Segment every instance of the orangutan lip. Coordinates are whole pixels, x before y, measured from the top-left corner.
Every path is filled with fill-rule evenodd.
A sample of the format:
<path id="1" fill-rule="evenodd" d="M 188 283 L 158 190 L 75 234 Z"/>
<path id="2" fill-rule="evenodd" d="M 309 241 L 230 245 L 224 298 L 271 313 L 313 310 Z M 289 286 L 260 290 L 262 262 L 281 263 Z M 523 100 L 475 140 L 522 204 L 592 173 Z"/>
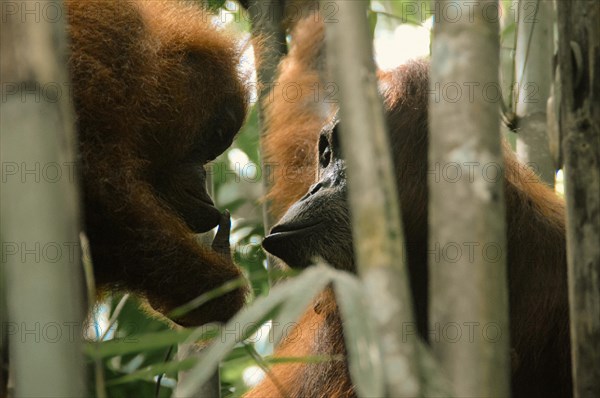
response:
<path id="1" fill-rule="evenodd" d="M 215 206 L 214 202 L 210 196 L 206 194 L 202 195 L 198 195 L 197 192 L 191 191 L 193 190 L 186 189 L 185 192 L 192 198 L 198 201 L 200 204 L 209 206 L 210 207 L 215 207 Z"/>
<path id="2" fill-rule="evenodd" d="M 277 225 L 273 227 L 268 236 L 269 238 L 282 237 L 290 234 L 294 234 L 300 232 L 304 232 L 314 228 L 321 224 L 319 220 L 318 222 L 307 223 L 303 224 L 283 224 Z"/>
<path id="3" fill-rule="evenodd" d="M 208 201 L 200 199 L 200 203 L 209 207 L 217 208 L 216 207 L 215 205 L 214 202 L 210 201 Z"/>
<path id="4" fill-rule="evenodd" d="M 198 205 L 209 208 L 214 209 L 220 212 L 213 200 L 209 197 L 207 198 L 197 197 L 198 203 Z"/>
<path id="5" fill-rule="evenodd" d="M 295 239 L 297 235 L 301 234 L 304 235 L 320 226 L 323 222 L 312 222 L 314 223 L 294 224 L 286 224 L 276 225 L 271 231 L 269 235 L 264 238 L 262 245 L 265 250 L 270 253 L 281 258 L 286 253 L 281 251 L 291 240 Z"/>
<path id="6" fill-rule="evenodd" d="M 296 242 L 301 241 L 312 236 L 316 236 L 316 230 L 324 223 L 320 222 L 309 222 L 311 223 L 293 224 L 282 224 L 274 227 L 269 235 L 265 237 L 261 244 L 264 250 L 273 255 L 280 258 L 294 268 L 303 268 L 302 266 L 296 267 L 291 264 L 299 265 L 309 265 L 309 261 L 301 260 L 297 261 L 293 258 L 296 256 L 289 251 L 296 247 Z M 301 251 L 296 254 L 300 255 L 304 253 Z"/>

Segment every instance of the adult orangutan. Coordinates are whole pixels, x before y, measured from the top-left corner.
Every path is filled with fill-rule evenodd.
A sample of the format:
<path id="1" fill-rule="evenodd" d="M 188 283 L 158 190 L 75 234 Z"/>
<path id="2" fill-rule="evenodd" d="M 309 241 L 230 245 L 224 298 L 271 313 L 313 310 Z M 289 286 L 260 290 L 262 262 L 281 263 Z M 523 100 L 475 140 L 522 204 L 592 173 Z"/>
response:
<path id="1" fill-rule="evenodd" d="M 316 257 L 322 258 L 336 268 L 355 272 L 349 211 L 346 199 L 345 159 L 338 142 L 338 121 L 331 117 L 337 110 L 325 101 L 327 85 L 319 80 L 323 49 L 323 26 L 312 17 L 297 24 L 292 33 L 292 48 L 279 69 L 278 88 L 293 84 L 301 88 L 302 96 L 292 101 L 282 89 L 276 90 L 274 100 L 267 104 L 266 161 L 277 165 L 274 184 L 269 194 L 274 215 L 279 221 L 264 240 L 265 249 L 296 269 L 309 266 Z M 505 184 L 512 361 L 512 396 L 517 397 L 571 397 L 570 353 L 565 242 L 565 209 L 563 201 L 517 160 L 505 144 Z M 427 340 L 428 298 L 428 207 L 427 170 L 428 136 L 428 62 L 414 60 L 392 71 L 379 73 L 380 90 L 385 102 L 402 215 L 410 279 L 418 331 L 422 338 Z M 293 363 L 274 366 L 270 377 L 248 393 L 247 397 L 354 397 L 355 392 L 344 360 L 321 363 Z M 342 325 L 333 296 L 329 290 L 316 300 L 314 306 L 306 311 L 289 340 L 283 340 L 274 355 L 285 357 L 345 354 Z M 315 97 L 315 87 L 320 87 L 319 97 Z"/>
<path id="2" fill-rule="evenodd" d="M 122 289 L 136 293 L 147 299 L 152 307 L 165 314 L 180 305 L 241 275 L 231 259 L 229 251 L 229 216 L 220 212 L 214 205 L 205 188 L 206 172 L 202 166 L 227 149 L 244 120 L 247 106 L 247 95 L 238 69 L 239 47 L 232 36 L 216 28 L 209 13 L 196 4 L 169 0 L 127 1 L 96 0 L 92 1 L 66 0 L 71 51 L 69 62 L 77 123 L 85 215 L 85 229 L 89 238 L 96 282 L 101 290 Z M 227 320 L 244 304 L 246 288 L 240 288 L 177 319 L 178 324 L 188 325 Z M 219 230 L 212 247 L 199 244 L 194 235 L 218 226 Z"/>

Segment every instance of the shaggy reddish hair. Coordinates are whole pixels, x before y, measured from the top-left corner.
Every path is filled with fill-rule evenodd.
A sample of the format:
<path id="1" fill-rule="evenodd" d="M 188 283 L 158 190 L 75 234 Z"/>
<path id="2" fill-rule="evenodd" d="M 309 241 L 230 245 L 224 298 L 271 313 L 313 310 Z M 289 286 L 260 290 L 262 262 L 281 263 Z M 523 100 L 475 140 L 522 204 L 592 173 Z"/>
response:
<path id="1" fill-rule="evenodd" d="M 514 397 L 571 396 L 571 381 L 565 238 L 565 202 L 517 160 L 506 144 L 504 150 L 511 337 L 512 355 L 512 393 Z M 334 109 L 314 99 L 314 87 L 324 86 L 319 80 L 320 58 L 323 51 L 323 26 L 312 17 L 296 25 L 292 35 L 292 49 L 281 65 L 273 102 L 267 103 L 266 162 L 276 164 L 275 180 L 268 195 L 276 218 L 281 217 L 290 206 L 306 193 L 316 177 L 318 136 Z M 428 281 L 427 260 L 428 218 L 427 162 L 428 152 L 428 61 L 412 61 L 392 71 L 379 73 L 380 89 L 385 102 L 404 226 L 411 285 L 418 329 L 422 338 L 427 340 Z M 272 369 L 272 376 L 248 393 L 246 397 L 354 397 L 355 393 L 344 360 L 313 364 L 299 363 L 275 365 Z M 327 291 L 305 313 L 288 340 L 284 339 L 276 351 L 275 356 L 288 357 L 315 355 L 345 355 L 342 326 L 333 295 Z M 302 97 L 291 102 L 280 88 L 293 82 L 302 87 Z M 289 170 L 298 170 L 291 179 Z"/>
<path id="2" fill-rule="evenodd" d="M 69 61 L 77 121 L 83 182 L 86 231 L 89 237 L 96 281 L 100 289 L 124 289 L 146 297 L 154 308 L 164 313 L 230 280 L 240 277 L 240 272 L 230 257 L 198 243 L 193 233 L 203 232 L 217 225 L 220 213 L 212 206 L 203 186 L 205 175 L 202 165 L 227 149 L 244 120 L 247 106 L 247 95 L 237 68 L 240 55 L 236 41 L 227 33 L 217 30 L 206 11 L 194 4 L 168 0 L 135 1 L 67 0 L 71 53 Z M 245 302 L 245 289 L 241 288 L 219 299 L 219 303 L 206 305 L 178 320 L 185 325 L 228 320 Z"/>

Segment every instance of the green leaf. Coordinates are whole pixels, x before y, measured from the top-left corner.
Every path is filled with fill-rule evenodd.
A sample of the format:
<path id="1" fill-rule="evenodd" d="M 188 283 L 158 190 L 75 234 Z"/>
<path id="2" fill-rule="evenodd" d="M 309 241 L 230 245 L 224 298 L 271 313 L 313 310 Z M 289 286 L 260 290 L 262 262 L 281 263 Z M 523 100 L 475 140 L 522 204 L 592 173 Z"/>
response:
<path id="1" fill-rule="evenodd" d="M 370 28 L 371 37 L 374 37 L 378 19 L 378 14 L 372 10 L 368 10 L 368 20 Z"/>
<path id="2" fill-rule="evenodd" d="M 156 376 L 163 374 L 175 374 L 180 371 L 184 371 L 192 368 L 197 363 L 197 358 L 191 357 L 178 361 L 173 361 L 150 366 L 140 370 L 118 378 L 110 380 L 107 384 L 108 386 L 112 386 L 120 384 L 127 383 L 139 380 L 151 381 Z"/>
<path id="3" fill-rule="evenodd" d="M 501 38 L 505 38 L 507 35 L 514 34 L 516 30 L 516 24 L 515 22 L 511 22 L 505 26 L 501 33 Z"/>
<path id="4" fill-rule="evenodd" d="M 98 359 L 120 355 L 135 353 L 167 347 L 171 345 L 180 343 L 186 340 L 195 333 L 198 333 L 198 340 L 206 340 L 214 336 L 217 332 L 213 329 L 203 327 L 198 329 L 167 330 L 160 332 L 143 334 L 136 336 L 131 336 L 121 339 L 114 339 L 109 341 L 88 343 L 84 347 L 84 351 L 91 359 Z"/>
<path id="5" fill-rule="evenodd" d="M 208 0 L 208 8 L 212 10 L 216 10 L 220 8 L 225 4 L 226 0 Z"/>
<path id="6" fill-rule="evenodd" d="M 241 345 L 239 346 L 234 348 L 227 356 L 225 360 L 226 361 L 237 361 L 241 359 L 249 359 L 249 356 L 245 346 Z"/>
<path id="7" fill-rule="evenodd" d="M 331 272 L 326 266 L 316 266 L 308 269 L 295 279 L 281 282 L 273 288 L 269 296 L 259 298 L 251 305 L 240 312 L 223 328 L 220 338 L 203 351 L 198 364 L 190 371 L 188 376 L 176 389 L 174 396 L 179 397 L 191 396 L 202 385 L 208 380 L 217 368 L 219 364 L 238 342 L 247 338 L 277 311 L 287 300 L 296 295 L 302 295 L 306 297 L 293 301 L 298 305 L 310 300 L 309 294 L 314 292 L 314 288 L 309 291 L 304 290 L 309 283 L 316 284 L 323 278 L 323 274 L 327 275 Z M 295 308 L 289 305 L 285 307 L 290 311 L 300 313 L 307 307 Z"/>
<path id="8" fill-rule="evenodd" d="M 264 360 L 267 363 L 273 364 L 292 363 L 300 363 L 315 364 L 334 361 L 343 361 L 344 359 L 342 355 L 337 356 L 323 355 L 311 355 L 313 356 L 291 357 L 277 357 L 273 356 L 265 357 Z"/>
<path id="9" fill-rule="evenodd" d="M 169 318 L 174 319 L 180 318 L 180 317 L 214 299 L 222 296 L 239 288 L 244 286 L 246 282 L 243 278 L 237 278 L 227 282 L 215 289 L 209 291 L 182 305 L 172 310 L 168 315 Z"/>

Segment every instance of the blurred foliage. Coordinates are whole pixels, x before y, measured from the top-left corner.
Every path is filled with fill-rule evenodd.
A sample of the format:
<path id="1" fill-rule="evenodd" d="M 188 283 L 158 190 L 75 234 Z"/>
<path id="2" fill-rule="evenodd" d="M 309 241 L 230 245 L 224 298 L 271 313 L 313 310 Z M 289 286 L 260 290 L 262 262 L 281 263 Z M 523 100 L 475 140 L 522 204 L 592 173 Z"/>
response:
<path id="1" fill-rule="evenodd" d="M 106 384 L 106 392 L 109 397 L 155 396 L 156 384 L 153 377 L 143 377 L 124 383 L 118 380 L 153 365 L 163 363 L 173 341 L 164 342 L 158 339 L 158 344 L 144 344 L 144 341 L 153 341 L 157 333 L 172 333 L 167 324 L 150 316 L 140 308 L 140 302 L 132 297 L 125 304 L 121 311 L 115 327 L 106 335 L 112 340 L 102 343 L 89 342 L 86 348 L 86 353 L 90 360 L 90 366 L 94 366 L 97 360 L 103 367 Z M 95 323 L 98 339 L 105 331 L 107 325 L 97 318 Z M 120 295 L 114 295 L 109 301 L 111 315 L 120 299 Z M 89 384 L 90 388 L 95 388 L 98 381 L 95 377 Z M 169 396 L 167 389 L 160 396 Z M 94 377 L 96 372 L 90 371 L 90 376 Z"/>
<path id="2" fill-rule="evenodd" d="M 253 336 L 261 327 L 264 322 L 270 319 L 277 313 L 279 325 L 292 325 L 297 320 L 314 298 L 329 285 L 333 285 L 337 300 L 348 327 L 345 331 L 349 359 L 354 365 L 350 370 L 358 391 L 363 396 L 382 396 L 384 390 L 382 365 L 380 359 L 378 345 L 373 327 L 374 323 L 369 321 L 370 315 L 365 304 L 363 285 L 357 277 L 324 265 L 316 265 L 307 269 L 295 278 L 290 278 L 279 283 L 273 288 L 268 296 L 261 296 L 237 314 L 225 327 L 226 332 L 241 329 L 233 336 L 229 333 L 222 334 L 219 343 L 211 345 L 202 353 L 198 363 L 179 387 L 178 393 L 182 396 L 190 396 L 197 387 L 207 381 L 220 362 L 227 357 L 235 346 Z M 274 341 L 279 341 L 287 328 L 280 327 L 274 329 L 270 338 Z M 298 359 L 302 362 L 315 362 L 315 358 Z M 325 358 L 325 360 L 337 360 L 334 358 Z M 246 327 L 239 328 L 239 324 Z"/>
<path id="3" fill-rule="evenodd" d="M 413 0 L 373 0 L 371 3 L 370 12 L 380 16 L 381 21 L 377 20 L 378 28 L 385 29 L 392 31 L 400 24 L 410 24 L 420 26 L 432 15 L 429 2 L 424 1 L 420 2 L 416 2 Z"/>
<path id="4" fill-rule="evenodd" d="M 345 322 L 350 325 L 348 339 L 350 356 L 363 359 L 350 369 L 361 391 L 367 395 L 379 394 L 381 386 L 381 370 L 377 362 L 367 361 L 376 350 L 372 344 L 373 332 L 365 320 L 369 318 L 360 294 L 361 284 L 355 277 L 324 267 L 309 269 L 293 280 L 280 283 L 269 293 L 269 279 L 266 268 L 266 257 L 260 245 L 264 236 L 262 205 L 262 175 L 260 166 L 258 111 L 254 105 L 232 147 L 210 164 L 217 207 L 230 210 L 232 217 L 232 253 L 234 260 L 243 270 L 252 287 L 251 303 L 231 322 L 254 323 L 256 327 L 247 329 L 235 341 L 211 346 L 198 357 L 177 360 L 177 343 L 206 340 L 218 333 L 216 328 L 182 329 L 173 330 L 163 321 L 146 311 L 137 299 L 130 298 L 120 312 L 116 323 L 103 342 L 90 341 L 86 348 L 90 369 L 90 396 L 98 396 L 98 390 L 105 390 L 107 397 L 169 397 L 173 392 L 179 371 L 193 368 L 194 378 L 199 380 L 209 375 L 216 366 L 220 367 L 222 397 L 239 397 L 249 388 L 244 381 L 244 373 L 258 364 L 260 368 L 273 361 L 267 356 L 260 360 L 260 356 L 271 354 L 276 339 L 269 329 L 261 328 L 264 322 L 277 316 L 277 322 L 294 322 L 316 294 L 330 283 L 334 284 Z M 382 0 L 371 2 L 369 17 L 372 30 L 381 29 L 392 31 L 401 24 L 423 25 L 422 15 L 430 16 L 432 12 L 414 7 L 429 7 L 428 2 L 418 3 L 408 0 Z M 221 0 L 207 0 L 211 9 L 220 10 L 220 21 L 226 20 L 236 30 L 247 33 L 250 29 L 248 19 L 243 17 L 239 6 L 231 1 Z M 508 38 L 503 47 L 509 45 L 514 29 L 514 22 L 503 25 L 503 36 Z M 96 341 L 103 333 L 101 319 L 111 318 L 105 313 L 97 315 Z M 122 296 L 116 295 L 108 299 L 109 314 L 113 313 Z M 512 50 L 502 53 L 511 62 Z M 362 352 L 367 348 L 374 349 L 369 355 Z M 503 6 L 510 6 L 510 0 L 503 0 Z M 161 387 L 157 390 L 157 380 L 161 376 Z"/>
<path id="5" fill-rule="evenodd" d="M 208 4 L 208 7 L 211 9 L 217 10 L 223 7 L 226 1 L 227 0 L 207 0 Z"/>

